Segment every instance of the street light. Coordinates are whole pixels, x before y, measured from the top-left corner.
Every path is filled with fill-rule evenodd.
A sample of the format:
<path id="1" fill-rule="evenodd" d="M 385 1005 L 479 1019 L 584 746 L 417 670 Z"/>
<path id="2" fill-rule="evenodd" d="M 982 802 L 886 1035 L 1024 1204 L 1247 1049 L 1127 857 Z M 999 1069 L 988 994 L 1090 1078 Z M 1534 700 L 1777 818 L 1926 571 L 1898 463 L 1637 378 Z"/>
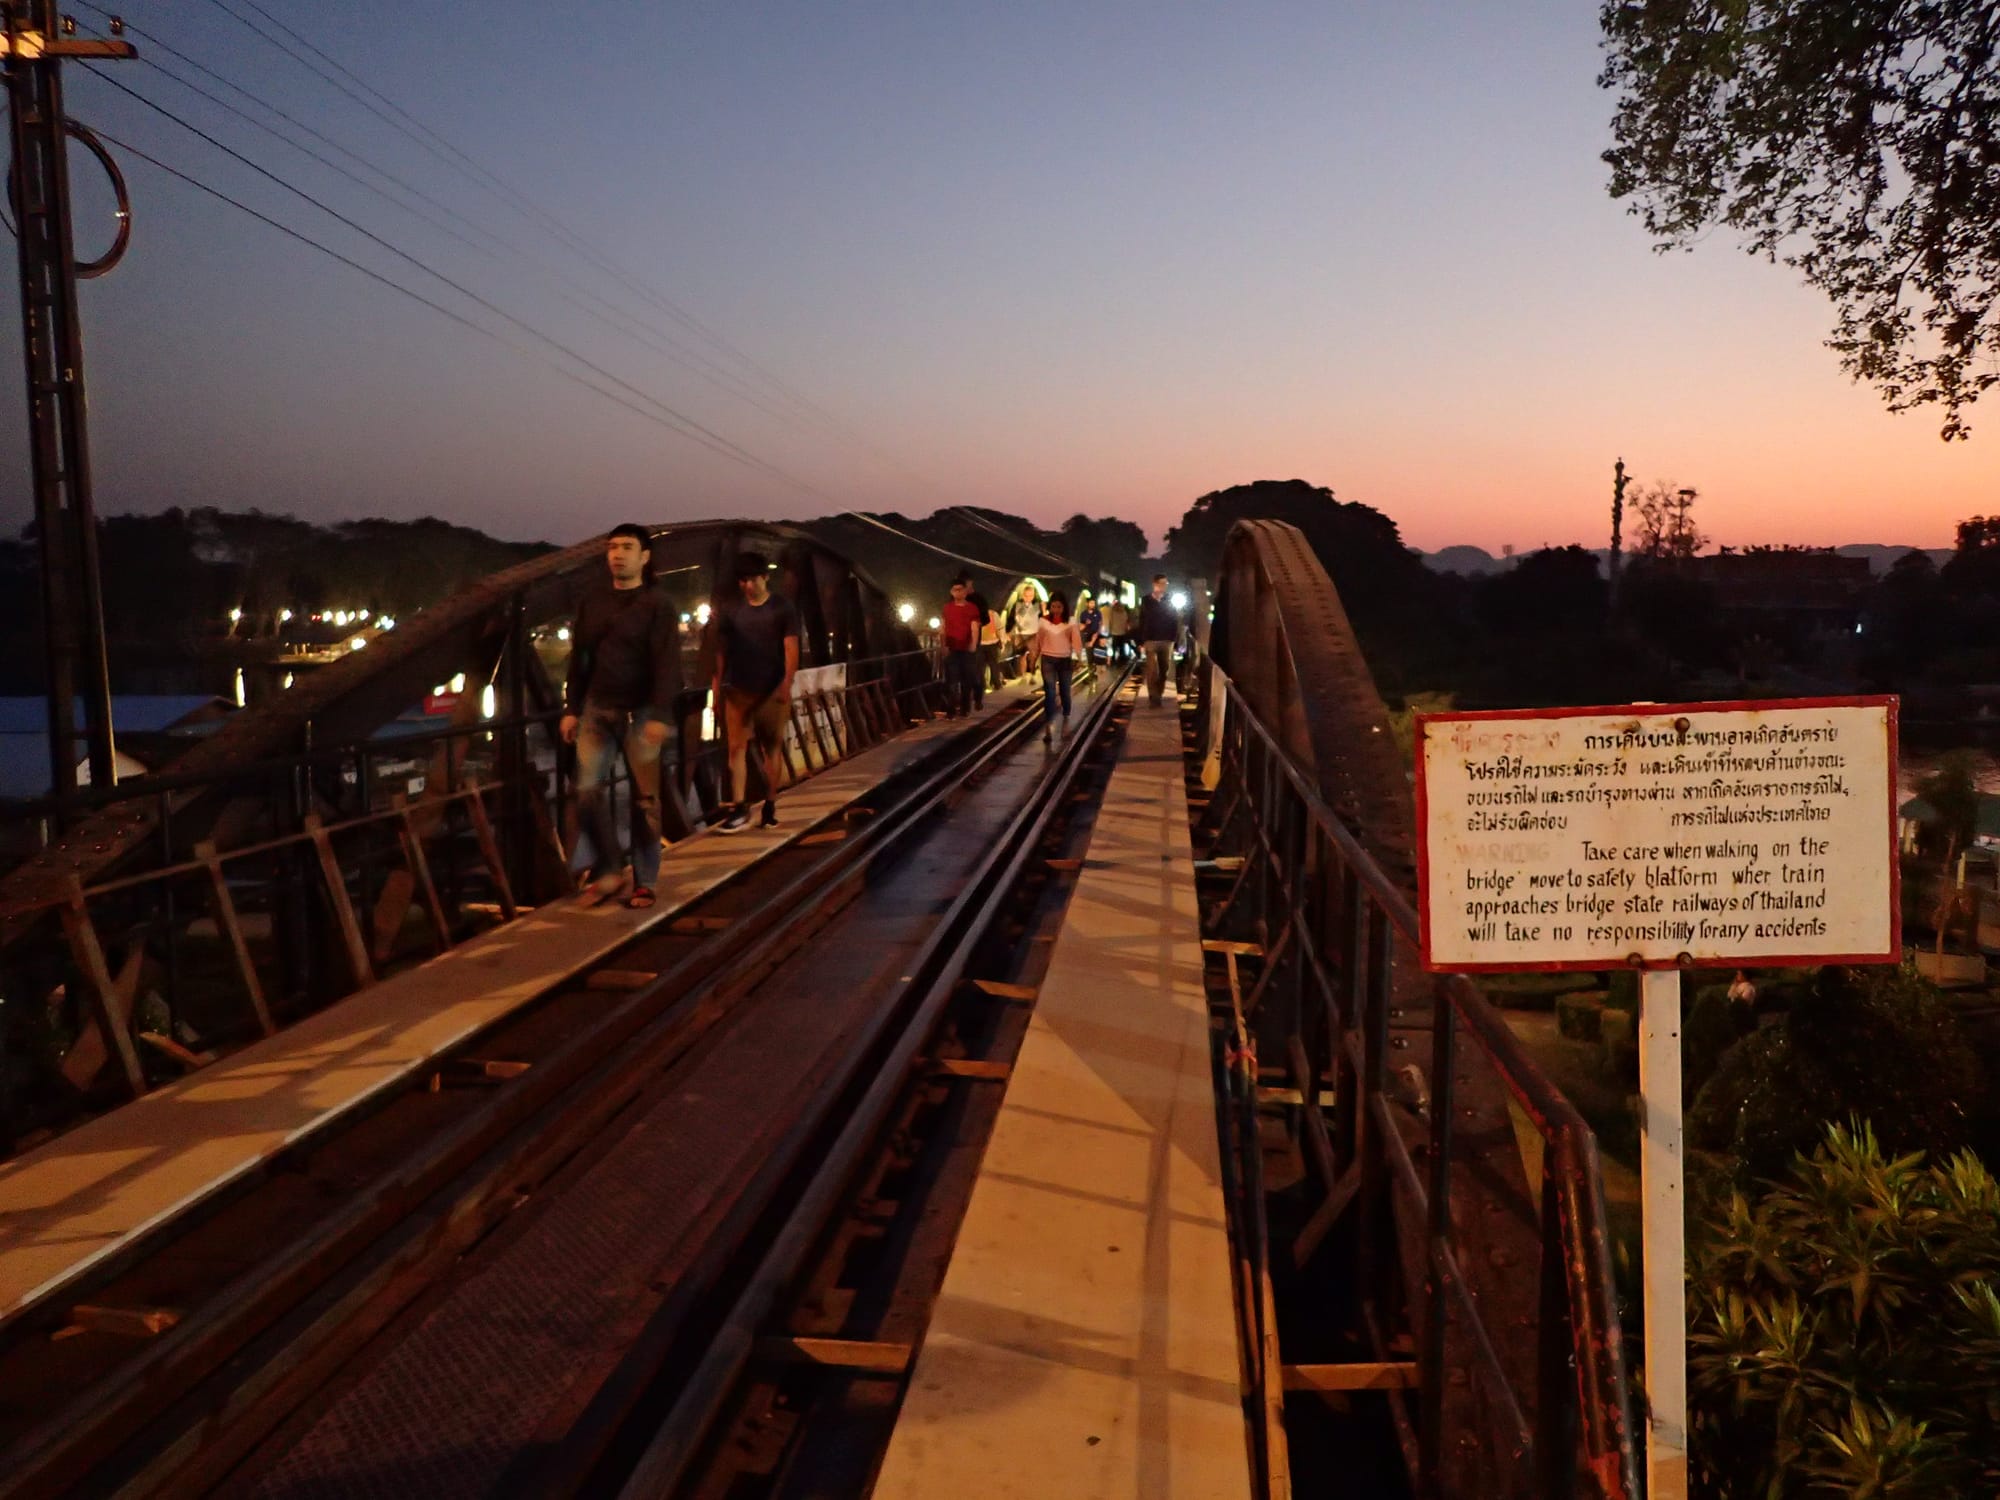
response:
<path id="1" fill-rule="evenodd" d="M 915 606 L 908 602 L 903 602 L 898 609 L 899 619 L 906 624 L 910 623 L 914 618 L 916 613 Z"/>
<path id="2" fill-rule="evenodd" d="M 1170 601 L 1173 608 L 1176 612 L 1182 612 L 1187 609 L 1189 602 L 1189 597 L 1185 592 L 1177 591 L 1171 595 Z"/>
<path id="3" fill-rule="evenodd" d="M 704 627 L 709 623 L 712 613 L 711 606 L 705 602 L 698 605 L 695 612 L 697 623 Z"/>
<path id="4" fill-rule="evenodd" d="M 928 628 L 933 631 L 939 630 L 942 621 L 937 617 L 931 617 L 928 622 Z"/>

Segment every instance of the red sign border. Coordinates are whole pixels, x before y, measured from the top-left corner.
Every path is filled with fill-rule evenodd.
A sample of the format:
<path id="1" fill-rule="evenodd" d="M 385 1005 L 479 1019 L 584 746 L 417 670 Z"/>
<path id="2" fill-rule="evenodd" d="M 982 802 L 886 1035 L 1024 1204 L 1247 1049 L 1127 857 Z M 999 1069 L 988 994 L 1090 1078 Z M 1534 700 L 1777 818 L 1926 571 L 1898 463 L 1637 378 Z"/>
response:
<path id="1" fill-rule="evenodd" d="M 1852 695 L 1802 698 L 1723 700 L 1709 702 L 1455 711 L 1413 716 L 1419 939 L 1422 966 L 1427 972 L 1464 974 L 1603 971 L 1628 967 L 1653 970 L 1761 968 L 1901 962 L 1901 883 L 1898 798 L 1899 700 L 1898 695 Z M 1463 964 L 1443 967 L 1433 962 L 1431 944 L 1428 803 L 1423 746 L 1429 724 L 1550 719 L 1593 716 L 1652 718 L 1698 713 L 1876 707 L 1886 709 L 1888 784 L 1888 829 L 1892 947 L 1885 953 L 1829 955 L 1758 955 L 1753 958 L 1695 960 L 1686 965 L 1671 960 L 1654 960 L 1635 965 L 1594 960 L 1556 960 Z"/>

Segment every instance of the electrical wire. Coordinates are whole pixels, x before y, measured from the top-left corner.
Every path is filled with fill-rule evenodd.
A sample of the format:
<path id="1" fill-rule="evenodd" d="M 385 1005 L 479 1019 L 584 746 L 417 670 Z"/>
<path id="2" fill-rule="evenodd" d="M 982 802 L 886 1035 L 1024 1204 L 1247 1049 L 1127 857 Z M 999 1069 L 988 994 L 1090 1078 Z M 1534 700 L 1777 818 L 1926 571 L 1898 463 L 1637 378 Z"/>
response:
<path id="1" fill-rule="evenodd" d="M 995 522 L 969 507 L 961 505 L 951 509 L 991 533 L 1061 565 L 1081 577 L 1089 577 L 1090 573 L 1073 559 L 1052 551 Z"/>
<path id="2" fill-rule="evenodd" d="M 414 143 L 500 198 L 623 286 L 708 341 L 814 420 L 883 461 L 925 482 L 934 483 L 846 427 L 838 418 L 801 394 L 680 305 L 652 289 L 574 233 L 561 220 L 510 185 L 255 0 L 237 0 L 298 46 L 293 46 L 264 29 L 224 0 L 210 0 L 211 4 Z M 301 54 L 299 48 L 319 60 L 318 64 Z"/>
<path id="3" fill-rule="evenodd" d="M 755 454 L 595 362 L 373 231 L 124 83 L 85 62 L 85 70 L 337 221 L 346 227 L 596 375 L 654 406 L 696 442 L 824 500 L 832 498 L 816 487 Z"/>
<path id="4" fill-rule="evenodd" d="M 1017 574 L 1017 569 L 971 557 L 909 534 L 865 512 L 851 509 L 840 514 L 863 521 L 905 541 L 965 564 L 1011 577 Z"/>
<path id="5" fill-rule="evenodd" d="M 147 164 L 376 282 L 527 359 L 545 365 L 559 375 L 684 438 L 691 435 L 659 415 L 582 376 L 571 369 L 483 325 L 204 182 L 103 129 L 96 130 L 99 137 Z"/>

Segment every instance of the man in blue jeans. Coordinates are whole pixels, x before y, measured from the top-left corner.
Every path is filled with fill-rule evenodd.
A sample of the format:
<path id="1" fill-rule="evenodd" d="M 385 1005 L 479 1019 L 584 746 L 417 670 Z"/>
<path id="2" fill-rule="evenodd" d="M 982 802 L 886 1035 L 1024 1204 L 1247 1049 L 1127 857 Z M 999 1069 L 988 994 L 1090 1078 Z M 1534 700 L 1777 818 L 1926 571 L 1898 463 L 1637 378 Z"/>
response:
<path id="1" fill-rule="evenodd" d="M 652 585 L 650 532 L 629 522 L 613 529 L 606 538 L 607 579 L 584 593 L 571 626 L 571 651 L 560 731 L 564 742 L 576 744 L 579 833 L 591 846 L 594 877 L 584 895 L 594 903 L 626 893 L 626 904 L 638 910 L 654 906 L 662 842 L 660 761 L 680 680 L 678 616 L 671 601 Z M 631 773 L 632 830 L 629 877 L 611 810 L 611 782 L 621 741 Z"/>

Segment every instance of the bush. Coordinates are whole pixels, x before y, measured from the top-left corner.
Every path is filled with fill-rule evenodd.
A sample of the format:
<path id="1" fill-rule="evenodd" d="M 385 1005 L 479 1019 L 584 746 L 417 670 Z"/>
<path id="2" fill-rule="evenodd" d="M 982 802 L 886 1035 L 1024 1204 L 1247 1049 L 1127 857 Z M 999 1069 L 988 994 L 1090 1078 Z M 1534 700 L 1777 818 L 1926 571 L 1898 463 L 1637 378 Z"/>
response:
<path id="1" fill-rule="evenodd" d="M 1682 1078 L 1684 1107 L 1691 1105 L 1701 1087 L 1713 1076 L 1726 1053 L 1742 1036 L 1755 1029 L 1755 1013 L 1749 1005 L 1729 1000 L 1725 989 L 1709 988 L 1696 991 L 1687 1005 L 1682 1025 Z"/>
<path id="2" fill-rule="evenodd" d="M 1600 1034 L 1600 1020 L 1603 1009 L 1603 997 L 1594 992 L 1559 995 L 1555 1005 L 1558 1031 L 1561 1036 L 1579 1041 L 1596 1041 Z"/>
<path id="3" fill-rule="evenodd" d="M 1924 1497 L 1993 1495 L 2000 1484 L 2000 1352 L 2000 1186 L 1971 1152 L 1931 1165 L 1921 1152 L 1890 1159 L 1866 1124 L 1830 1128 L 1813 1156 L 1796 1158 L 1788 1179 L 1751 1198 L 1732 1193 L 1722 1213 L 1696 1225 L 1689 1274 L 1692 1491 L 1724 1500 L 1800 1500 L 1817 1496 Z"/>
<path id="4" fill-rule="evenodd" d="M 1969 1144 L 1972 1118 L 1984 1108 L 1985 1073 L 1974 1050 L 1934 988 L 1906 969 L 1827 967 L 1814 978 L 1810 993 L 1779 1021 L 1730 1047 L 1688 1113 L 1689 1144 L 1697 1149 L 1730 1153 L 1740 1161 L 1743 1180 L 1774 1177 L 1785 1171 L 1794 1156 L 1812 1149 L 1826 1123 L 1853 1115 L 1871 1120 L 1888 1150 L 1947 1153 Z"/>

